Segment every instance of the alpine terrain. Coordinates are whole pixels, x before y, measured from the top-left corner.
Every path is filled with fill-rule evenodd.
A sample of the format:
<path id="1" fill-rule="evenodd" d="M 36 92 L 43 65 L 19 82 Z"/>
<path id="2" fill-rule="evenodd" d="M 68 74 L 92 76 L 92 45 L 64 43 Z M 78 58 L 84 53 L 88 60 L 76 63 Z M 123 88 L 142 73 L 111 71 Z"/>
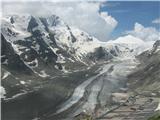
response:
<path id="1" fill-rule="evenodd" d="M 115 40 L 111 40 L 107 42 L 103 42 L 83 31 L 77 28 L 70 26 L 59 17 L 55 15 L 44 17 L 40 17 L 24 14 L 26 15 L 14 15 L 6 16 L 1 18 L 1 96 L 2 120 L 80 120 L 84 119 L 89 120 L 101 119 L 106 120 L 146 120 L 155 114 L 159 113 L 160 108 L 158 107 L 160 94 L 160 41 L 158 40 L 146 42 L 132 35 L 126 35 Z"/>

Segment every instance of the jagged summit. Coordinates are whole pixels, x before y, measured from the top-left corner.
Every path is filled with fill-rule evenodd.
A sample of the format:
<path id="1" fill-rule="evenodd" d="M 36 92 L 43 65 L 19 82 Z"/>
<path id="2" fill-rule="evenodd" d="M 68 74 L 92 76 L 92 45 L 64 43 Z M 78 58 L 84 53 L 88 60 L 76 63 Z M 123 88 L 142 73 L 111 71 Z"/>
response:
<path id="1" fill-rule="evenodd" d="M 2 25 L 1 29 L 2 29 L 3 40 L 9 43 L 12 47 L 13 51 L 17 54 L 24 64 L 28 67 L 34 72 L 40 74 L 40 69 L 43 68 L 49 69 L 44 64 L 44 63 L 48 65 L 55 71 L 54 68 L 64 72 L 67 68 L 64 66 L 71 63 L 77 64 L 77 62 L 84 65 L 90 65 L 98 60 L 97 56 L 98 52 L 97 51 L 101 46 L 105 57 L 101 56 L 104 60 L 108 60 L 112 58 L 118 54 L 116 49 L 108 47 L 107 44 L 102 46 L 101 42 L 97 39 L 91 36 L 85 32 L 80 30 L 76 28 L 71 27 L 68 25 L 56 15 L 52 15 L 48 17 L 40 17 L 29 15 L 12 15 L 14 16 L 9 16 L 2 18 Z M 95 57 L 97 59 L 92 60 L 91 57 Z M 3 52 L 3 56 L 7 55 Z"/>

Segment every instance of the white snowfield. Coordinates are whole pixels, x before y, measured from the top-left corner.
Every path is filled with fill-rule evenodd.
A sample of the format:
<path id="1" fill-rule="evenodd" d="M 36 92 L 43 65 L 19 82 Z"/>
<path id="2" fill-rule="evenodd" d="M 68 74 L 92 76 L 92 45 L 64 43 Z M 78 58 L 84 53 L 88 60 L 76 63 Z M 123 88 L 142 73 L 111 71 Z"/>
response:
<path id="1" fill-rule="evenodd" d="M 159 103 L 156 109 L 155 109 L 155 111 L 160 111 L 160 102 Z M 159 100 L 160 101 L 160 100 Z"/>
<path id="2" fill-rule="evenodd" d="M 58 17 L 53 15 L 49 17 L 44 18 L 47 20 L 49 31 L 54 34 L 55 40 L 57 46 L 68 52 L 74 59 L 85 64 L 86 64 L 84 58 L 90 53 L 94 52 L 96 48 L 100 47 L 104 47 L 107 50 L 114 49 L 113 45 L 109 45 L 108 46 L 106 42 L 100 42 L 99 40 L 85 32 L 76 28 L 72 27 L 70 27 Z M 55 53 L 59 49 L 54 46 L 53 47 L 53 42 L 49 37 L 49 32 L 47 32 L 44 25 L 41 21 L 40 18 L 34 16 L 28 15 L 12 15 L 14 16 L 9 16 L 1 18 L 2 24 L 2 33 L 3 35 L 6 39 L 12 46 L 15 52 L 19 55 L 20 55 L 24 52 L 21 50 L 25 49 L 26 51 L 29 49 L 21 45 L 19 45 L 15 43 L 19 40 L 25 40 L 25 38 L 32 36 L 32 33 L 28 31 L 28 27 L 31 20 L 33 21 L 31 22 L 36 22 L 37 26 L 32 29 L 32 31 L 34 31 L 39 30 L 42 34 L 42 36 L 41 36 L 43 40 L 49 47 L 58 57 L 57 63 L 65 63 L 66 61 L 65 57 L 60 54 Z M 40 49 L 40 44 L 33 40 L 33 44 L 32 48 L 36 50 L 38 52 Z M 39 61 L 34 61 L 37 63 L 36 66 L 32 66 L 32 68 L 38 67 L 37 66 Z M 27 63 L 25 64 L 29 64 L 31 63 Z"/>
<path id="3" fill-rule="evenodd" d="M 130 35 L 125 35 L 127 36 L 120 37 L 115 40 L 111 40 L 107 42 L 102 42 L 95 38 L 95 37 L 91 36 L 87 33 L 86 32 L 72 26 L 68 26 L 65 22 L 58 17 L 54 15 L 45 18 L 47 22 L 50 32 L 54 34 L 56 44 L 61 48 L 69 53 L 74 51 L 74 54 L 71 54 L 76 60 L 86 64 L 83 59 L 85 57 L 90 53 L 94 52 L 96 48 L 103 47 L 108 53 L 112 55 L 109 50 L 113 50 L 117 53 L 115 46 L 116 46 L 122 51 L 123 51 L 127 48 L 136 50 L 135 53 L 139 53 L 144 50 L 150 46 L 152 46 L 152 43 L 147 43 L 140 39 Z M 21 50 L 23 49 L 28 49 L 23 47 L 25 46 L 15 44 L 14 41 L 21 40 L 25 40 L 26 37 L 30 37 L 32 34 L 27 30 L 29 25 L 29 23 L 33 17 L 38 25 L 32 29 L 34 30 L 32 31 L 39 30 L 44 35 L 40 36 L 42 37 L 44 41 L 49 47 L 58 57 L 57 63 L 63 63 L 67 62 L 63 55 L 55 53 L 58 49 L 53 46 L 52 45 L 53 41 L 48 38 L 49 34 L 45 29 L 45 25 L 41 22 L 40 18 L 26 14 L 23 15 L 17 15 L 9 16 L 1 18 L 2 24 L 2 33 L 9 43 L 10 42 L 15 51 L 18 55 L 21 55 L 23 51 Z M 40 47 L 39 43 L 33 43 L 36 44 L 32 47 L 37 51 L 37 53 L 40 48 Z M 36 66 L 31 66 L 33 67 L 37 67 L 38 63 Z M 36 63 L 40 62 L 36 61 Z"/>
<path id="4" fill-rule="evenodd" d="M 49 77 L 51 75 L 45 74 L 47 73 L 43 70 L 41 70 L 40 73 L 38 73 L 39 76 L 45 78 L 45 77 Z"/>
<path id="5" fill-rule="evenodd" d="M 123 50 L 125 46 L 127 48 L 130 50 L 133 50 L 133 52 L 136 56 L 137 55 L 143 52 L 144 51 L 148 50 L 152 48 L 155 41 L 144 41 L 138 38 L 131 35 L 125 35 L 127 36 L 120 37 L 114 40 L 110 40 L 106 43 L 110 44 L 114 44 L 119 46 L 122 47 Z"/>

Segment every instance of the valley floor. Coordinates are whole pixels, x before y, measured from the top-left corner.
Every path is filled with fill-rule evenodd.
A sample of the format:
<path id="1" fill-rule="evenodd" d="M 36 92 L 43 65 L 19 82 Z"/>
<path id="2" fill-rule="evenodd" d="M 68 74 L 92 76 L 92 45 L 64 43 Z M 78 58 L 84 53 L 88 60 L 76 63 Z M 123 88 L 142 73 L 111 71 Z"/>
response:
<path id="1" fill-rule="evenodd" d="M 127 75 L 132 72 L 136 69 L 136 66 L 140 63 L 133 57 L 135 56 L 126 56 L 126 54 L 124 58 L 124 56 L 113 59 L 111 62 L 104 65 L 98 75 L 92 77 L 85 81 L 77 87 L 71 97 L 65 102 L 61 105 L 60 104 L 59 108 L 56 113 L 53 113 L 48 116 L 44 119 L 50 120 L 55 119 L 65 120 L 78 119 L 76 120 L 82 119 L 86 115 L 92 116 L 93 119 L 116 120 L 145 120 L 153 114 L 158 104 L 158 96 L 148 96 L 137 94 L 134 96 L 132 96 L 136 93 L 132 93 L 128 92 L 129 83 L 127 83 Z"/>
<path id="2" fill-rule="evenodd" d="M 111 112 L 101 118 L 101 119 L 108 120 L 146 120 L 153 115 L 157 106 L 159 98 L 155 96 L 149 97 L 141 95 L 139 95 L 135 97 L 135 103 L 129 105 L 125 104 L 118 107 L 118 108 Z"/>
<path id="3" fill-rule="evenodd" d="M 127 82 L 127 76 L 136 69 L 139 62 L 134 56 L 129 56 L 125 55 L 120 57 L 115 58 L 109 62 L 107 62 L 99 68 L 95 69 L 95 71 L 99 71 L 99 73 L 83 79 L 79 85 L 73 90 L 72 94 L 65 98 L 63 102 L 62 99 L 58 107 L 50 106 L 49 110 L 43 111 L 43 114 L 38 113 L 36 118 L 34 113 L 33 115 L 29 117 L 33 120 L 80 120 L 87 117 L 91 117 L 91 119 L 114 120 L 145 120 L 151 116 L 156 108 L 158 104 L 158 97 L 155 92 L 150 92 L 146 94 L 135 93 L 128 90 L 131 84 Z M 17 103 L 13 102 L 9 103 L 15 107 L 22 103 L 24 108 L 26 110 L 25 106 L 26 98 L 24 98 L 24 103 L 21 102 L 23 98 L 18 97 L 20 98 L 16 98 Z M 39 102 L 38 106 L 43 103 L 48 103 L 45 98 L 41 98 L 38 100 L 34 100 L 32 104 L 35 104 Z M 3 112 L 8 109 L 8 114 L 11 114 L 12 110 L 10 110 L 10 104 L 7 109 L 5 105 Z M 52 94 L 54 89 L 48 89 L 48 83 L 45 91 L 48 95 L 49 90 Z M 23 114 L 21 114 L 21 118 L 18 118 L 18 114 L 13 120 L 20 120 L 23 118 Z M 54 98 L 57 103 L 58 99 L 56 100 L 55 95 L 54 97 L 49 99 L 49 103 L 55 102 L 51 100 Z M 11 120 L 5 112 L 4 120 Z M 33 106 L 33 107 L 27 109 L 36 109 L 33 112 L 37 111 L 37 107 Z M 63 91 L 62 96 L 64 97 L 63 93 L 66 94 L 68 93 Z M 28 120 L 28 116 L 23 119 L 24 120 Z M 72 83 L 68 83 L 69 86 Z M 54 87 L 50 86 L 52 88 Z M 76 75 L 75 78 L 76 80 Z"/>

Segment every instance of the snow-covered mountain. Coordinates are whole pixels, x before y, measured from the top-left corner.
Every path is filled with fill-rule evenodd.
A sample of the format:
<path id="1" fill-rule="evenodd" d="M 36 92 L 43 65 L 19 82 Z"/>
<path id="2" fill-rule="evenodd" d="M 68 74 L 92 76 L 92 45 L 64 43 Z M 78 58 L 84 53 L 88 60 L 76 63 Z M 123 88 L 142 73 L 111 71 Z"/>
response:
<path id="1" fill-rule="evenodd" d="M 137 55 L 149 49 L 151 49 L 155 41 L 144 41 L 139 38 L 136 37 L 131 35 L 125 35 L 127 36 L 123 36 L 116 39 L 115 40 L 111 40 L 107 42 L 109 44 L 113 44 L 119 46 L 119 49 L 121 46 L 121 50 L 124 51 L 125 51 L 124 49 L 132 51 L 132 54 Z"/>
<path id="2" fill-rule="evenodd" d="M 103 61 L 101 62 L 107 61 L 117 56 L 124 54 L 125 52 L 129 55 L 135 53 L 139 53 L 143 51 L 147 48 L 153 44 L 147 43 L 140 39 L 130 35 L 118 38 L 118 39 L 106 42 L 100 42 L 99 40 L 83 31 L 73 27 L 68 26 L 65 22 L 58 17 L 59 16 L 54 15 L 47 17 L 38 17 L 30 15 L 14 15 L 10 16 L 2 17 L 1 20 L 2 25 L 1 26 L 2 50 L 1 59 L 3 80 L 11 78 L 18 82 L 17 78 L 18 72 L 27 76 L 29 75 L 34 76 L 34 79 L 38 77 L 38 79 L 45 78 L 50 78 L 54 76 L 62 73 L 71 72 L 87 68 L 93 65 L 98 62 Z"/>
<path id="3" fill-rule="evenodd" d="M 30 86 L 37 83 L 44 79 L 51 79 L 55 77 L 64 73 L 71 73 L 75 71 L 80 71 L 94 65 L 97 61 L 106 61 L 111 59 L 119 54 L 120 52 L 117 46 L 111 45 L 103 44 L 98 40 L 92 36 L 81 30 L 69 26 L 62 20 L 58 16 L 54 15 L 47 17 L 39 17 L 28 15 L 15 15 L 11 16 L 1 17 L 1 36 L 2 50 L 1 54 L 2 76 L 2 84 L 7 92 L 7 96 L 12 96 L 22 91 L 30 91 L 33 87 L 29 88 L 25 86 Z M 9 85 L 11 83 L 12 87 Z M 36 79 L 36 83 L 34 83 Z"/>
<path id="4" fill-rule="evenodd" d="M 93 90 L 91 95 L 104 96 L 108 89 L 112 92 L 112 80 L 115 86 L 116 81 L 118 82 L 124 74 L 129 72 L 138 64 L 135 56 L 139 54 L 138 58 L 143 62 L 150 72 L 153 66 L 158 74 L 159 72 L 159 46 L 160 42 L 158 41 L 154 44 L 152 49 L 150 49 L 153 43 L 154 42 L 145 42 L 140 39 L 130 35 L 124 36 L 117 39 L 106 42 L 102 42 L 83 31 L 73 27 L 69 26 L 62 20 L 58 16 L 54 15 L 47 17 L 39 17 L 28 15 L 14 15 L 12 16 L 8 16 L 1 18 L 1 59 L 2 72 L 1 77 L 2 80 L 1 93 L 4 114 L 3 114 L 2 118 L 21 120 L 33 119 L 40 116 L 42 118 L 49 114 L 51 108 L 51 116 L 60 104 L 67 100 L 72 94 L 75 88 L 76 92 L 71 99 L 71 103 L 74 104 L 72 101 L 83 98 L 82 93 L 85 96 L 89 94 L 92 86 L 98 91 L 102 91 L 104 94 L 100 94 Z M 141 78 L 144 73 L 144 67 L 138 74 Z M 105 86 L 108 88 L 105 88 L 103 83 L 106 78 Z M 144 63 L 145 59 L 147 59 L 147 64 Z M 97 84 L 100 85 L 97 90 Z M 142 52 L 148 49 L 148 51 Z M 88 98 L 92 99 L 92 96 Z M 22 114 L 18 114 L 22 111 Z M 80 87 L 76 86 L 80 85 Z"/>
<path id="5" fill-rule="evenodd" d="M 9 16 L 1 19 L 2 21 L 2 37 L 4 41 L 11 45 L 16 54 L 20 57 L 22 61 L 32 69 L 36 69 L 37 66 L 42 66 L 43 62 L 52 64 L 52 67 L 61 70 L 65 67 L 61 64 L 68 63 L 79 62 L 86 65 L 88 64 L 92 64 L 96 61 L 89 60 L 88 55 L 91 53 L 97 52 L 96 50 L 100 47 L 102 47 L 100 42 L 95 38 L 86 33 L 85 32 L 75 28 L 70 27 L 57 16 L 53 15 L 49 17 L 44 18 L 40 17 L 35 17 L 30 15 L 26 15 L 22 16 L 15 15 L 13 16 Z M 115 56 L 111 54 L 114 52 L 112 48 L 111 52 L 110 49 L 105 46 L 104 51 L 102 51 L 106 54 L 104 55 Z M 110 58 L 112 57 L 107 57 Z"/>
<path id="6" fill-rule="evenodd" d="M 109 42 L 118 43 L 130 45 L 136 45 L 134 44 L 138 45 L 139 44 L 140 45 L 144 43 L 144 41 L 131 35 L 127 35 L 127 36 L 120 37 L 117 39 L 113 41 L 109 41 Z"/>

